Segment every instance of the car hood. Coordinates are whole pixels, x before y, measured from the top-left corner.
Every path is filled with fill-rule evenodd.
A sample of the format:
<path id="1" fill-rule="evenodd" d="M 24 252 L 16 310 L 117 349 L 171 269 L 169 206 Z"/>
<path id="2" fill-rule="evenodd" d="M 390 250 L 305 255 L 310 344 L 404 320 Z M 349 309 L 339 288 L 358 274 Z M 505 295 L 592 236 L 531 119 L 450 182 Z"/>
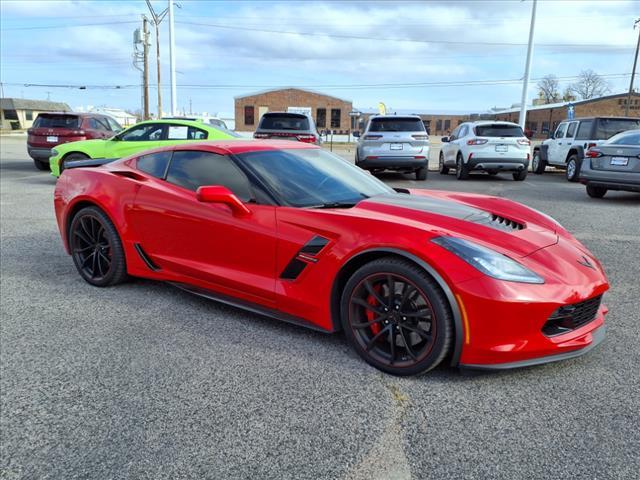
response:
<path id="1" fill-rule="evenodd" d="M 55 147 L 56 150 L 61 153 L 66 153 L 72 151 L 77 151 L 85 153 L 93 158 L 103 157 L 106 149 L 106 146 L 109 140 L 97 139 L 90 139 L 62 144 Z"/>
<path id="2" fill-rule="evenodd" d="M 558 242 L 558 229 L 562 228 L 551 218 L 525 206 L 503 198 L 452 192 L 413 190 L 408 194 L 401 193 L 375 196 L 360 202 L 351 210 L 356 214 L 418 227 L 428 231 L 434 235 L 452 235 L 470 240 L 511 256 L 524 257 Z"/>

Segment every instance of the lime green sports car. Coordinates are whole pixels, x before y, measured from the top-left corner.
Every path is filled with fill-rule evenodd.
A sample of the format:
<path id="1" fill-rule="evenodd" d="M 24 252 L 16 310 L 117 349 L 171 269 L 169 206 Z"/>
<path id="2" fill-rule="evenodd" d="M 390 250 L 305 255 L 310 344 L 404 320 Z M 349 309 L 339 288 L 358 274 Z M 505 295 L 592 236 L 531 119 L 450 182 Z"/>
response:
<path id="1" fill-rule="evenodd" d="M 65 162 L 90 159 L 116 159 L 128 156 L 149 149 L 192 141 L 215 140 L 225 140 L 237 137 L 233 132 L 215 128 L 202 122 L 188 120 L 168 119 L 143 121 L 126 129 L 109 139 L 96 139 L 73 142 L 57 145 L 52 151 L 52 155 L 49 160 L 52 175 L 58 177 L 64 168 Z"/>

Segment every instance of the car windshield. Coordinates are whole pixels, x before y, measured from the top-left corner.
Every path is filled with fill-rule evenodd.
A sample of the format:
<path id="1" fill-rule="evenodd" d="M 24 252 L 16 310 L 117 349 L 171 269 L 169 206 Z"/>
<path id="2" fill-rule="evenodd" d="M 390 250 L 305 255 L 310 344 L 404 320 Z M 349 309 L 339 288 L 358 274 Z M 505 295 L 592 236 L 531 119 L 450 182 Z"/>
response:
<path id="1" fill-rule="evenodd" d="M 475 135 L 481 137 L 523 137 L 525 136 L 522 128 L 516 125 L 502 124 L 490 124 L 486 125 L 479 125 L 475 127 Z"/>
<path id="2" fill-rule="evenodd" d="M 75 115 L 62 115 L 40 114 L 36 119 L 33 125 L 34 128 L 64 128 L 75 129 L 79 127 L 79 117 Z"/>
<path id="3" fill-rule="evenodd" d="M 418 118 L 400 118 L 372 118 L 369 130 L 371 132 L 424 132 L 425 128 L 423 122 Z"/>
<path id="4" fill-rule="evenodd" d="M 625 145 L 640 146 L 640 130 L 633 130 L 616 135 L 607 141 L 606 144 Z"/>
<path id="5" fill-rule="evenodd" d="M 310 127 L 308 118 L 304 115 L 284 114 L 265 114 L 262 118 L 260 122 L 259 128 L 263 129 L 278 130 L 309 130 Z"/>
<path id="6" fill-rule="evenodd" d="M 594 140 L 606 140 L 619 133 L 630 130 L 640 128 L 640 119 L 620 119 L 602 118 L 598 120 L 597 127 Z"/>
<path id="7" fill-rule="evenodd" d="M 239 158 L 274 190 L 284 204 L 296 207 L 349 207 L 364 199 L 372 196 L 394 192 L 391 188 L 354 165 L 331 153 L 318 149 L 284 149 L 280 150 L 257 151 L 238 154 Z"/>

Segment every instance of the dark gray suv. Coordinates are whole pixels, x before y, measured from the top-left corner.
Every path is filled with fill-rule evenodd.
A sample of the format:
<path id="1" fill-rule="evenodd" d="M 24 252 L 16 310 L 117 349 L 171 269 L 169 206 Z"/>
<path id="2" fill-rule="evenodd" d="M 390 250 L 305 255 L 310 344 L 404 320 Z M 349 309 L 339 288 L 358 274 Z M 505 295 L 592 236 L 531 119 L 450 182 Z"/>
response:
<path id="1" fill-rule="evenodd" d="M 274 139 L 299 141 L 307 143 L 320 144 L 321 140 L 314 122 L 310 116 L 304 114 L 284 112 L 268 112 L 263 115 L 253 136 L 256 139 Z"/>

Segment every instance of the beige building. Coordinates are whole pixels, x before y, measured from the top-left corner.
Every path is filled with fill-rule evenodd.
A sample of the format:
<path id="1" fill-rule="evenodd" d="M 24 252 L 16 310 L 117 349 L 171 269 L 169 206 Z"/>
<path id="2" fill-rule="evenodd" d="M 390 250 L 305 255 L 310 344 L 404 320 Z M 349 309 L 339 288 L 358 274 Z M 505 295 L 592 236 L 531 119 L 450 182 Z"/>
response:
<path id="1" fill-rule="evenodd" d="M 17 130 L 30 128 L 39 113 L 52 111 L 63 112 L 70 111 L 69 106 L 64 103 L 41 100 L 33 100 L 17 98 L 0 98 L 0 128 L 4 130 Z"/>
<path id="2" fill-rule="evenodd" d="M 263 114 L 269 112 L 287 112 L 306 113 L 312 116 L 319 130 L 331 129 L 337 134 L 347 134 L 351 128 L 351 118 L 349 114 L 352 110 L 352 102 L 350 101 L 312 91 L 295 88 L 271 90 L 235 97 L 235 131 L 250 132 L 255 130 Z"/>

